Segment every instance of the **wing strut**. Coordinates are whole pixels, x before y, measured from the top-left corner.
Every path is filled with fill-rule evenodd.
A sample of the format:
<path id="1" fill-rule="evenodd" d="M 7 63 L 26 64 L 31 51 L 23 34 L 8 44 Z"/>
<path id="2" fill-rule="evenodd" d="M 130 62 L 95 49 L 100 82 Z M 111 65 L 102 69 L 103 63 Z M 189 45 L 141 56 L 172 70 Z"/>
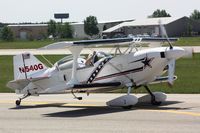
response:
<path id="1" fill-rule="evenodd" d="M 84 47 L 82 46 L 72 46 L 74 47 L 70 47 L 69 50 L 72 54 L 73 56 L 73 64 L 72 71 L 71 80 L 66 84 L 70 84 L 73 85 L 78 83 L 77 77 L 76 72 L 77 74 L 77 60 L 80 54 L 80 53 Z"/>

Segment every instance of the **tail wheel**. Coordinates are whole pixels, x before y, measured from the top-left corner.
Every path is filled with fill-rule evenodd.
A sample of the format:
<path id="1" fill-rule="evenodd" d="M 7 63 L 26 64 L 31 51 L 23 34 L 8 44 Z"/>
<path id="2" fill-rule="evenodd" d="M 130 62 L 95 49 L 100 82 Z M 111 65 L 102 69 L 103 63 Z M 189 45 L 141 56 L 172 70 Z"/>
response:
<path id="1" fill-rule="evenodd" d="M 21 100 L 16 100 L 16 102 L 15 102 L 17 106 L 19 106 L 21 102 Z"/>

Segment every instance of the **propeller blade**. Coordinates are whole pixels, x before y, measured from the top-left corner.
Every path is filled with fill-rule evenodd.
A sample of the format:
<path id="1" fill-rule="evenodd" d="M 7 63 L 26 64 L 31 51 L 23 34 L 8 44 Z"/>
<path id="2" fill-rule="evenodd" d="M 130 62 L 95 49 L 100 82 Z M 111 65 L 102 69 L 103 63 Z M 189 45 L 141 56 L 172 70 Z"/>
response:
<path id="1" fill-rule="evenodd" d="M 173 84 L 174 79 L 175 67 L 175 59 L 170 59 L 168 65 L 168 83 L 171 87 Z"/>
<path id="2" fill-rule="evenodd" d="M 170 49 L 173 49 L 173 46 L 170 41 L 168 35 L 164 26 L 161 21 L 162 20 L 159 20 L 159 24 L 161 32 L 162 37 L 167 39 L 167 41 L 170 47 Z"/>

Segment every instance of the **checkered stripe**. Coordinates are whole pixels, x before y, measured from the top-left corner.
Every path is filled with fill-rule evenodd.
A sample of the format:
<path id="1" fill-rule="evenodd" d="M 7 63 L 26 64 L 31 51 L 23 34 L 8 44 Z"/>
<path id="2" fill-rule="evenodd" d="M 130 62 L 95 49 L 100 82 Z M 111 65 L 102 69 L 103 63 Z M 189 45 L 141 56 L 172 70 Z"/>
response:
<path id="1" fill-rule="evenodd" d="M 99 73 L 104 66 L 111 58 L 107 58 L 103 60 L 98 66 L 97 68 L 96 66 L 96 68 L 92 73 L 88 79 L 87 82 L 88 84 L 93 82 L 93 81 Z"/>

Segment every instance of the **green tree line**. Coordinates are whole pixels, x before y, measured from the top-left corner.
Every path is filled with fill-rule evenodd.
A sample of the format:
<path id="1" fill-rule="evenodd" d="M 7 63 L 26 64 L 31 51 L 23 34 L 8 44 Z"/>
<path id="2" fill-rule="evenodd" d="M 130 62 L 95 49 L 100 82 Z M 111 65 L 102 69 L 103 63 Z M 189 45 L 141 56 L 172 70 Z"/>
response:
<path id="1" fill-rule="evenodd" d="M 48 23 L 48 36 L 52 36 L 54 38 L 73 38 L 73 29 L 71 25 L 69 25 L 71 24 L 67 22 L 63 24 L 61 23 L 56 23 L 54 20 L 50 20 Z"/>

